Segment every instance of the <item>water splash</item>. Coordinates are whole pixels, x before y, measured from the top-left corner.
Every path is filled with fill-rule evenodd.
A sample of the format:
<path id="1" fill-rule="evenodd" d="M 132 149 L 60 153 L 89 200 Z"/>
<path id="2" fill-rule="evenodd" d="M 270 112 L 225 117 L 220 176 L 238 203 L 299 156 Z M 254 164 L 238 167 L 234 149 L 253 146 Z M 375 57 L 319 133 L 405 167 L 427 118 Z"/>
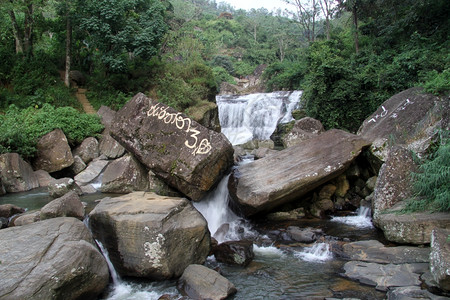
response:
<path id="1" fill-rule="evenodd" d="M 286 123 L 293 120 L 291 113 L 298 105 L 302 92 L 298 91 L 285 92 L 261 93 L 240 96 L 232 95 L 223 95 L 215 97 L 218 106 L 220 122 L 223 133 L 233 145 L 242 144 L 253 139 L 264 140 L 268 140 L 276 128 L 278 123 Z"/>
<path id="2" fill-rule="evenodd" d="M 284 257 L 285 255 L 285 253 L 280 249 L 272 245 L 270 246 L 259 246 L 254 244 L 253 246 L 253 250 L 256 255 L 266 256 L 277 257 Z"/>
<path id="3" fill-rule="evenodd" d="M 300 252 L 296 252 L 295 251 L 294 256 L 299 258 L 305 261 L 312 262 L 323 262 L 329 260 L 333 258 L 332 252 L 330 251 L 330 247 L 328 243 L 314 243 L 314 245 Z"/>
<path id="4" fill-rule="evenodd" d="M 330 221 L 338 222 L 353 226 L 360 228 L 373 228 L 373 226 L 371 216 L 371 210 L 369 207 L 365 207 L 361 206 L 356 212 L 357 214 L 353 216 L 339 217 L 333 217 Z"/>
<path id="5" fill-rule="evenodd" d="M 97 244 L 107 263 L 110 274 L 112 280 L 113 286 L 116 286 L 120 284 L 121 282 L 120 276 L 119 276 L 112 263 L 109 257 L 108 251 L 107 250 L 100 241 L 96 240 L 95 241 Z"/>

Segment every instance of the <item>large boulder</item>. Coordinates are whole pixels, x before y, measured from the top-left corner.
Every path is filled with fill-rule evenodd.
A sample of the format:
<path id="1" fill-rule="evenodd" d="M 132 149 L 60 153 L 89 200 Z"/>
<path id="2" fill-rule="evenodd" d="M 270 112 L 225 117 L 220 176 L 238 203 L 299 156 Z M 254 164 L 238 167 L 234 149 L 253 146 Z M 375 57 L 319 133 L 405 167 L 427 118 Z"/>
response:
<path id="1" fill-rule="evenodd" d="M 228 264 L 233 265 L 243 266 L 244 267 L 248 265 L 254 258 L 253 243 L 250 241 L 244 240 L 239 241 L 232 241 L 224 242 L 218 245 L 213 248 L 213 253 L 217 261 Z"/>
<path id="2" fill-rule="evenodd" d="M 41 208 L 40 216 L 40 220 L 42 220 L 59 217 L 73 217 L 82 220 L 84 219 L 85 211 L 84 207 L 77 193 L 72 191 L 63 196 L 52 201 L 47 204 Z"/>
<path id="3" fill-rule="evenodd" d="M 99 156 L 99 143 L 95 137 L 89 137 L 85 139 L 84 139 L 82 143 L 77 147 L 74 149 L 73 154 L 78 156 L 82 159 L 85 164 L 87 164 Z"/>
<path id="4" fill-rule="evenodd" d="M 364 121 L 358 132 L 362 137 L 372 142 L 371 151 L 377 158 L 383 162 L 386 158 L 392 146 L 399 145 L 405 145 L 407 149 L 412 150 L 420 156 L 426 153 L 435 140 L 438 129 L 441 128 L 448 129 L 449 124 L 444 124 L 443 120 L 446 118 L 443 114 L 448 114 L 449 108 L 448 99 L 424 93 L 421 88 L 412 88 L 395 95 L 386 101 L 370 116 Z"/>
<path id="5" fill-rule="evenodd" d="M 46 171 L 50 173 L 58 171 L 70 166 L 73 164 L 73 158 L 70 146 L 69 147 L 68 141 L 65 135 L 61 129 L 56 129 L 51 132 L 47 134 L 40 138 L 37 144 L 37 152 L 36 157 L 33 163 L 34 169 L 38 170 L 41 169 Z"/>
<path id="6" fill-rule="evenodd" d="M 107 287 L 109 280 L 109 275 L 107 263 L 102 255 L 97 249 L 87 227 L 79 220 L 72 218 L 55 218 L 24 226 L 8 228 L 0 231 L 0 272 L 1 276 L 0 293 L 0 299 L 95 299 Z"/>
<path id="7" fill-rule="evenodd" d="M 182 294 L 187 296 L 191 299 L 203 299 L 220 300 L 228 298 L 237 292 L 235 286 L 227 279 L 215 271 L 201 265 L 194 264 L 187 267 L 178 282 L 177 287 Z"/>
<path id="8" fill-rule="evenodd" d="M 55 177 L 54 179 L 47 171 L 43 170 L 38 170 L 34 172 L 38 180 L 40 188 L 41 187 L 46 187 L 48 186 L 55 181 Z"/>
<path id="9" fill-rule="evenodd" d="M 432 231 L 431 246 L 432 249 L 430 255 L 430 269 L 434 279 L 438 284 L 440 288 L 445 290 L 450 291 L 450 230 L 436 229 Z"/>
<path id="10" fill-rule="evenodd" d="M 33 171 L 32 167 L 26 162 L 16 153 L 8 153 L 0 155 L 0 174 L 1 182 L 6 192 L 11 193 L 27 191 L 35 188 L 39 187 L 39 182 L 37 177 Z"/>
<path id="11" fill-rule="evenodd" d="M 91 162 L 90 162 L 86 169 L 85 169 L 74 177 L 76 183 L 80 186 L 84 186 L 89 184 L 99 177 L 99 176 L 107 166 L 109 164 L 109 160 L 97 159 Z"/>
<path id="12" fill-rule="evenodd" d="M 203 264 L 210 250 L 210 234 L 208 230 L 206 221 L 187 199 L 181 198 L 172 198 L 160 196 L 153 193 L 136 192 L 115 198 L 104 198 L 89 215 L 90 226 L 95 238 L 101 241 L 108 251 L 111 260 L 119 274 L 123 276 L 144 277 L 160 280 L 181 276 L 185 268 L 191 264 Z"/>
<path id="13" fill-rule="evenodd" d="M 121 145 L 114 139 L 111 137 L 109 133 L 103 133 L 101 139 L 100 138 L 99 150 L 101 155 L 105 155 L 107 157 L 111 159 L 119 158 L 125 154 L 125 148 Z"/>
<path id="14" fill-rule="evenodd" d="M 321 122 L 315 119 L 308 117 L 306 117 L 296 121 L 292 129 L 287 134 L 283 136 L 282 141 L 283 145 L 287 148 L 292 146 L 300 142 L 311 138 L 323 132 L 324 132 L 324 128 Z"/>
<path id="15" fill-rule="evenodd" d="M 148 179 L 148 172 L 135 158 L 130 155 L 123 156 L 125 157 L 117 159 L 109 164 L 105 170 L 102 179 L 102 184 L 100 190 L 105 193 L 129 193 L 135 191 L 145 191 L 148 187 L 149 184 Z"/>
<path id="16" fill-rule="evenodd" d="M 0 205 L 0 217 L 8 219 L 17 214 L 21 214 L 21 213 L 25 212 L 25 209 L 11 204 L 2 204 L 4 205 Z"/>
<path id="17" fill-rule="evenodd" d="M 48 185 L 48 189 L 49 195 L 53 198 L 58 198 L 63 196 L 71 191 L 74 191 L 79 195 L 83 194 L 80 188 L 76 182 L 71 178 L 65 177 L 67 178 L 62 178 L 55 180 L 51 183 Z"/>
<path id="18" fill-rule="evenodd" d="M 265 158 L 240 166 L 230 176 L 229 186 L 233 208 L 244 215 L 249 216 L 262 211 L 267 211 L 275 207 L 298 198 L 326 182 L 340 175 L 361 152 L 363 148 L 369 146 L 368 142 L 360 137 L 340 130 L 334 129 Z"/>
<path id="19" fill-rule="evenodd" d="M 199 200 L 218 182 L 233 163 L 233 148 L 224 135 L 208 129 L 164 104 L 156 102 L 140 93 L 127 103 L 116 115 L 111 130 L 111 135 L 118 141 L 142 163 L 170 185 L 174 187 L 193 200 Z"/>

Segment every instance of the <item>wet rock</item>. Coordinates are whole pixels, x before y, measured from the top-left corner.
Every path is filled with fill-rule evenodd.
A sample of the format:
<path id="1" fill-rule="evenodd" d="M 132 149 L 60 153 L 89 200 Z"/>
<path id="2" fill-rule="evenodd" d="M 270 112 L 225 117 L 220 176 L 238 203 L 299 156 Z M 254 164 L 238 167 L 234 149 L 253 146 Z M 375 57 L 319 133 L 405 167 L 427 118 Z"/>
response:
<path id="1" fill-rule="evenodd" d="M 0 299 L 94 299 L 107 287 L 109 280 L 109 273 L 105 259 L 97 249 L 87 227 L 79 220 L 72 218 L 56 218 L 24 226 L 7 228 L 0 231 L 0 272 L 2 276 L 2 283 L 0 287 Z"/>
<path id="2" fill-rule="evenodd" d="M 79 198 L 76 192 L 70 191 L 65 195 L 50 202 L 41 208 L 40 216 L 40 220 L 42 220 L 59 217 L 73 217 L 82 220 L 84 219 L 85 211 L 84 207 Z"/>
<path id="3" fill-rule="evenodd" d="M 17 214 L 21 214 L 21 213 L 25 212 L 25 209 L 11 204 L 2 204 L 4 205 L 0 205 L 0 217 L 2 217 L 8 219 L 13 216 Z"/>
<path id="4" fill-rule="evenodd" d="M 320 229 L 306 228 L 301 228 L 294 226 L 290 226 L 287 228 L 287 232 L 291 240 L 298 242 L 305 243 L 312 243 L 316 241 L 323 233 Z"/>
<path id="5" fill-rule="evenodd" d="M 249 216 L 262 211 L 268 211 L 278 206 L 299 198 L 324 183 L 340 175 L 369 143 L 357 136 L 340 130 L 331 130 L 320 135 L 270 156 L 241 166 L 233 171 L 229 184 L 229 188 L 232 199 L 232 207 L 241 214 Z"/>
<path id="6" fill-rule="evenodd" d="M 214 255 L 217 261 L 225 263 L 231 265 L 236 265 L 245 267 L 253 260 L 254 256 L 253 247 L 253 243 L 250 241 L 246 241 L 231 241 L 222 243 L 216 246 L 213 250 Z"/>
<path id="7" fill-rule="evenodd" d="M 426 290 L 424 290 L 417 286 L 405 286 L 407 287 L 402 287 L 394 288 L 389 290 L 386 295 L 388 300 L 405 300 L 418 299 L 441 300 L 447 300 L 450 298 L 436 295 L 433 294 Z"/>
<path id="8" fill-rule="evenodd" d="M 107 166 L 110 162 L 108 160 L 98 159 L 89 163 L 88 167 L 80 173 L 74 177 L 76 183 L 80 186 L 86 185 L 93 182 L 103 171 Z"/>
<path id="9" fill-rule="evenodd" d="M 350 260 L 357 260 L 366 262 L 391 264 L 416 263 L 428 263 L 429 261 L 430 248 L 425 248 L 406 246 L 386 247 L 378 241 L 374 240 L 370 240 L 366 241 L 359 241 L 345 244 L 342 248 L 344 257 Z"/>
<path id="10" fill-rule="evenodd" d="M 295 123 L 291 131 L 285 135 L 282 139 L 283 147 L 287 148 L 316 136 L 325 131 L 323 126 L 321 122 L 315 119 L 309 117 L 305 117 L 295 122 Z"/>
<path id="11" fill-rule="evenodd" d="M 179 280 L 177 285 L 178 289 L 182 294 L 187 296 L 191 299 L 210 299 L 219 300 L 228 298 L 237 292 L 236 288 L 229 280 L 222 276 L 217 272 L 201 265 L 195 264 L 188 266 Z"/>
<path id="12" fill-rule="evenodd" d="M 116 140 L 111 137 L 109 133 L 104 133 L 101 138 L 100 141 L 99 148 L 100 154 L 104 155 L 110 159 L 115 159 L 121 157 L 125 154 L 125 148 L 121 145 Z"/>
<path id="13" fill-rule="evenodd" d="M 431 243 L 430 264 L 430 269 L 434 279 L 442 290 L 450 291 L 450 229 L 445 230 L 441 229 L 434 229 L 432 232 Z"/>
<path id="14" fill-rule="evenodd" d="M 364 121 L 358 132 L 362 137 L 372 142 L 371 151 L 380 161 L 385 161 L 392 146 L 400 145 L 404 145 L 408 150 L 412 150 L 420 156 L 426 153 L 435 140 L 439 128 L 443 128 L 449 124 L 442 124 L 443 115 L 449 109 L 446 97 L 441 98 L 433 95 L 424 93 L 422 88 L 412 88 L 395 95 L 386 101 L 370 116 Z"/>
<path id="15" fill-rule="evenodd" d="M 85 164 L 89 164 L 92 160 L 98 157 L 99 157 L 99 144 L 96 138 L 92 137 L 87 137 L 89 138 L 84 139 L 82 143 L 77 147 L 74 149 L 73 154 L 78 156 L 82 159 Z"/>
<path id="16" fill-rule="evenodd" d="M 34 172 L 38 180 L 40 188 L 41 187 L 46 187 L 55 181 L 56 179 L 51 176 L 47 171 L 43 170 L 38 170 Z"/>
<path id="17" fill-rule="evenodd" d="M 8 153 L 0 155 L 0 172 L 1 182 L 6 192 L 11 193 L 27 191 L 39 187 L 39 183 L 38 179 L 33 171 L 32 167 L 26 162 L 16 153 Z"/>
<path id="18" fill-rule="evenodd" d="M 382 264 L 370 263 L 355 261 L 349 261 L 344 266 L 345 276 L 351 279 L 356 280 L 363 284 L 374 286 L 377 290 L 386 291 L 391 287 L 420 286 L 421 283 L 419 275 L 427 271 L 428 265 L 427 263 L 406 264 L 395 265 L 397 264 Z"/>
<path id="19" fill-rule="evenodd" d="M 105 193 L 129 193 L 135 191 L 145 191 L 148 187 L 148 172 L 135 158 L 130 155 L 125 156 L 115 160 L 108 165 L 105 170 L 102 179 L 102 184 L 100 190 Z"/>
<path id="20" fill-rule="evenodd" d="M 158 196 L 154 193 L 136 192 L 114 198 L 104 198 L 89 215 L 89 221 L 94 237 L 104 245 L 108 252 L 111 260 L 119 274 L 123 276 L 143 277 L 160 280 L 177 277 L 181 275 L 186 267 L 191 264 L 203 264 L 210 250 L 210 234 L 208 230 L 206 221 L 187 199 Z"/>
<path id="21" fill-rule="evenodd" d="M 50 173 L 54 172 L 59 171 L 72 165 L 73 163 L 73 158 L 70 146 L 69 147 L 68 141 L 65 135 L 61 129 L 56 129 L 51 132 L 47 134 L 40 138 L 37 144 L 37 152 L 36 157 L 33 163 L 34 169 L 38 170 L 41 169 L 46 171 Z"/>
<path id="22" fill-rule="evenodd" d="M 62 178 L 56 180 L 50 184 L 48 185 L 48 189 L 49 195 L 53 198 L 57 198 L 61 197 L 71 191 L 74 191 L 79 195 L 83 194 L 80 188 L 74 180 L 70 178 Z"/>

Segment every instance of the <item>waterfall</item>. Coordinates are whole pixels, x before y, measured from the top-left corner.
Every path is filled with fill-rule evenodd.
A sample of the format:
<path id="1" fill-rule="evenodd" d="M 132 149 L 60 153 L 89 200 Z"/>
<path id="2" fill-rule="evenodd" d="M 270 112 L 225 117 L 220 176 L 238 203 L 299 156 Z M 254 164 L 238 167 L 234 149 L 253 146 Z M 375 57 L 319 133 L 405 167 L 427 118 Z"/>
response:
<path id="1" fill-rule="evenodd" d="M 297 252 L 293 255 L 295 256 L 302 259 L 303 260 L 311 262 L 317 262 L 326 261 L 330 259 L 332 259 L 332 253 L 330 250 L 329 244 L 327 243 L 315 243 L 312 247 L 308 248 L 301 252 Z"/>
<path id="2" fill-rule="evenodd" d="M 253 139 L 262 140 L 268 140 L 276 128 L 279 123 L 286 123 L 292 121 L 292 111 L 298 106 L 302 91 L 281 91 L 270 93 L 261 93 L 238 96 L 239 95 L 220 95 L 216 97 L 219 112 L 219 116 L 222 132 L 229 140 L 234 145 L 242 144 Z"/>
<path id="3" fill-rule="evenodd" d="M 349 225 L 354 226 L 361 228 L 372 228 L 373 226 L 371 218 L 371 211 L 370 207 L 366 207 L 362 206 L 357 209 L 356 213 L 357 214 L 353 216 L 339 217 L 334 217 L 330 220 L 332 221 L 339 222 Z"/>
<path id="4" fill-rule="evenodd" d="M 96 240 L 95 241 L 97 244 L 107 263 L 110 274 L 112 280 L 113 286 L 117 286 L 120 282 L 120 278 L 113 265 L 109 257 L 108 251 L 106 249 L 100 241 Z"/>

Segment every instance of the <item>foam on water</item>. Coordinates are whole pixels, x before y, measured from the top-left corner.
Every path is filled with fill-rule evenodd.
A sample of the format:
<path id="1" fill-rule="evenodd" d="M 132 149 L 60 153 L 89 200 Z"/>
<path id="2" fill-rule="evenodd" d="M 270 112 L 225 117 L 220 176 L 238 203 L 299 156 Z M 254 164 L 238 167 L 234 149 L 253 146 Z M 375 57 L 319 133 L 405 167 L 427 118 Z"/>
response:
<path id="1" fill-rule="evenodd" d="M 258 246 L 254 244 L 253 246 L 253 250 L 255 254 L 255 255 L 268 256 L 276 256 L 281 257 L 285 256 L 285 253 L 280 249 L 272 245 L 270 246 Z"/>
<path id="2" fill-rule="evenodd" d="M 362 228 L 373 228 L 373 226 L 371 218 L 371 209 L 368 207 L 361 207 L 357 210 L 357 214 L 353 216 L 339 217 L 333 217 L 330 221 L 338 222 L 357 227 Z"/>
<path id="3" fill-rule="evenodd" d="M 302 250 L 304 251 L 298 252 L 294 252 L 294 256 L 299 258 L 305 261 L 312 262 L 323 262 L 329 260 L 333 258 L 332 252 L 330 250 L 329 244 L 325 243 L 315 243 L 312 247 Z"/>

